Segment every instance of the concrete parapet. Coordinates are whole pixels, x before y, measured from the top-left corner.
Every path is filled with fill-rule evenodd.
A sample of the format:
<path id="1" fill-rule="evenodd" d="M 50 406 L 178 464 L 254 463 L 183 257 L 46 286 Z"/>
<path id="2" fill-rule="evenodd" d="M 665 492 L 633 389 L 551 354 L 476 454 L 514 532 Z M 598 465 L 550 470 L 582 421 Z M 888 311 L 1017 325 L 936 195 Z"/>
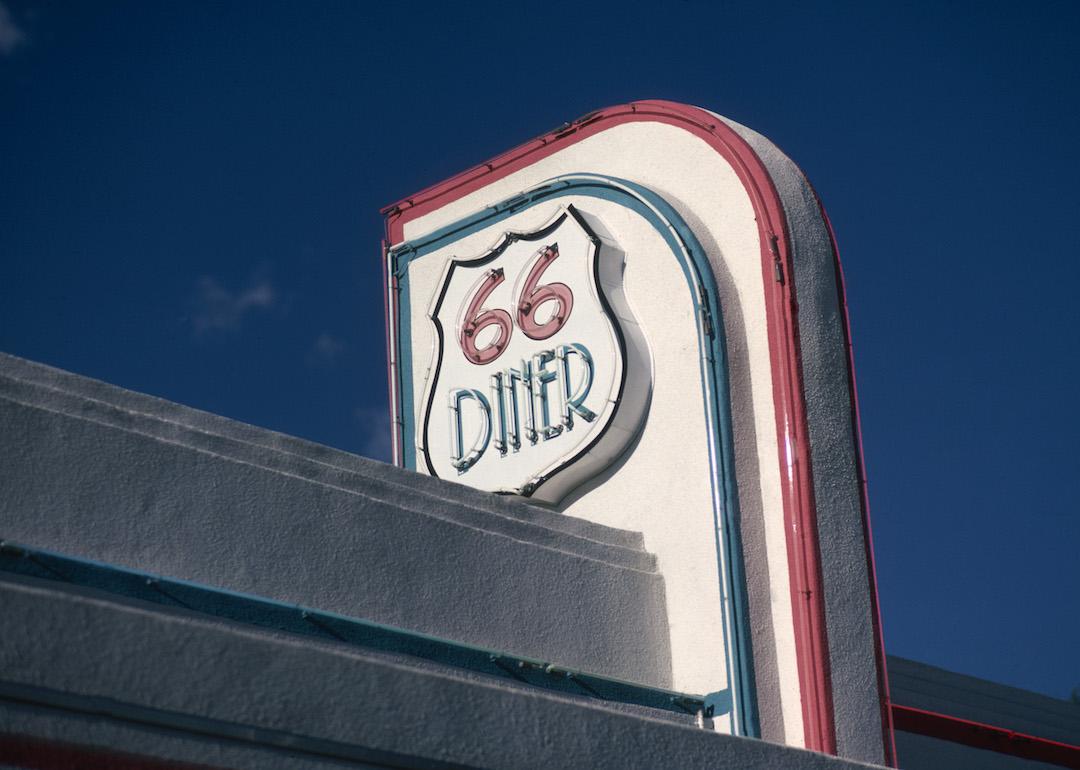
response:
<path id="1" fill-rule="evenodd" d="M 9 756 L 18 751 L 49 751 L 124 767 L 307 768 L 356 767 L 444 768 L 687 768 L 838 770 L 869 766 L 751 739 L 724 735 L 666 715 L 629 711 L 614 704 L 543 691 L 454 669 L 263 630 L 51 582 L 10 576 L 0 577 L 0 597 L 9 631 L 0 636 L 0 746 Z"/>
<path id="2" fill-rule="evenodd" d="M 343 614 L 467 643 L 548 660 L 580 670 L 661 687 L 670 684 L 670 657 L 662 578 L 636 534 L 594 524 L 413 473 L 5 355 L 0 355 L 0 537 L 76 556 Z"/>

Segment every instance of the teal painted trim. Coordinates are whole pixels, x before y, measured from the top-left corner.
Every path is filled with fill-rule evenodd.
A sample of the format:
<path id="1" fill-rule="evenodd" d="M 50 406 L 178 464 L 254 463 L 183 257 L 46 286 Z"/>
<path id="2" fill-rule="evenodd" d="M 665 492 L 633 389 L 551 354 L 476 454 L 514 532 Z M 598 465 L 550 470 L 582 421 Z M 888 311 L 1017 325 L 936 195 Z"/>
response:
<path id="1" fill-rule="evenodd" d="M 664 711 L 696 715 L 700 711 L 710 716 L 705 697 L 655 688 L 573 670 L 544 661 L 473 646 L 347 616 L 173 578 L 164 577 L 86 559 L 77 558 L 0 540 L 0 572 L 88 588 L 126 598 L 182 609 L 253 626 L 330 641 L 377 652 L 408 656 L 549 690 L 611 702 L 628 703 Z"/>
<path id="2" fill-rule="evenodd" d="M 398 281 L 399 291 L 398 302 L 399 314 L 397 363 L 400 375 L 399 391 L 402 408 L 399 416 L 402 426 L 402 440 L 404 447 L 402 456 L 403 464 L 406 469 L 416 471 L 415 431 L 413 401 L 413 362 L 411 356 L 401 357 L 401 339 L 411 339 L 411 308 L 407 267 L 407 263 L 401 269 Z M 403 407 L 407 404 L 408 408 Z"/>
<path id="3" fill-rule="evenodd" d="M 402 371 L 401 417 L 407 427 L 403 437 L 405 462 L 415 468 L 415 429 L 408 433 L 415 409 L 411 379 L 411 364 L 401 353 L 401 339 L 406 339 L 408 295 L 405 281 L 410 263 L 465 236 L 494 225 L 525 209 L 547 201 L 573 195 L 599 198 L 630 208 L 652 224 L 676 257 L 691 291 L 698 319 L 701 378 L 705 394 L 706 419 L 715 438 L 709 454 L 715 459 L 714 500 L 718 483 L 721 503 L 714 507 L 717 555 L 723 583 L 722 594 L 731 597 L 732 605 L 723 607 L 724 650 L 735 679 L 733 705 L 737 705 L 737 734 L 760 737 L 745 570 L 742 556 L 726 346 L 719 294 L 708 256 L 688 225 L 669 203 L 650 189 L 621 179 L 597 175 L 573 174 L 554 179 L 413 241 L 404 242 L 390 251 L 401 282 L 397 360 Z"/>

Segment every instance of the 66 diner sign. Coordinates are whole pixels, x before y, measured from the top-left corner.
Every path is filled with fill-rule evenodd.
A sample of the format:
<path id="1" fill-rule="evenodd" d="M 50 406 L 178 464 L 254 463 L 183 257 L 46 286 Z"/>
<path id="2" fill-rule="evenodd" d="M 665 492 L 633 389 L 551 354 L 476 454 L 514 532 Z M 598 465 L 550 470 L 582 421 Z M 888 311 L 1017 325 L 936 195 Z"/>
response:
<path id="1" fill-rule="evenodd" d="M 716 730 L 783 742 L 876 764 L 888 764 L 891 755 L 884 655 L 880 640 L 841 271 L 827 218 L 813 189 L 794 163 L 763 135 L 704 109 L 651 99 L 598 110 L 386 208 L 385 270 L 392 442 L 396 464 L 484 490 L 532 496 L 568 516 L 639 533 L 662 567 L 670 649 L 649 649 L 632 664 L 644 681 L 681 692 L 705 693 Z"/>
<path id="2" fill-rule="evenodd" d="M 418 445 L 431 475 L 464 481 L 483 490 L 530 496 L 546 502 L 558 502 L 568 491 L 618 457 L 635 433 L 648 400 L 648 369 L 639 365 L 640 334 L 621 293 L 622 253 L 597 222 L 590 223 L 574 206 L 564 206 L 541 228 L 528 233 L 506 232 L 492 248 L 475 258 L 450 260 L 437 287 L 428 315 L 436 330 L 436 343 L 418 428 Z"/>

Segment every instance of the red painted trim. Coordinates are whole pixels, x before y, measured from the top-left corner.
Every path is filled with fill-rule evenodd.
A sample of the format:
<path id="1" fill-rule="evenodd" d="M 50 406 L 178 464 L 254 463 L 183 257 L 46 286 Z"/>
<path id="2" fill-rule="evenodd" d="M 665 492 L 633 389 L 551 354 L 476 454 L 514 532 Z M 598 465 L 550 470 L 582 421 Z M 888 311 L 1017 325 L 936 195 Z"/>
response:
<path id="1" fill-rule="evenodd" d="M 69 770 L 74 767 L 83 770 L 215 770 L 211 766 L 179 762 L 119 752 L 107 749 L 69 744 L 24 736 L 0 734 L 0 760 L 4 765 L 31 770 Z"/>
<path id="2" fill-rule="evenodd" d="M 650 121 L 676 126 L 704 140 L 732 166 L 751 198 L 759 228 L 776 420 L 793 612 L 806 748 L 836 754 L 836 745 L 817 531 L 798 345 L 796 302 L 791 278 L 789 237 L 781 201 L 762 162 L 748 144 L 723 122 L 701 109 L 664 101 L 644 101 L 618 106 L 593 113 L 382 210 L 387 219 L 387 237 L 392 245 L 403 241 L 405 224 L 592 135 L 624 123 Z M 784 280 L 778 283 L 773 276 L 778 264 Z"/>
<path id="3" fill-rule="evenodd" d="M 953 742 L 975 748 L 1069 768 L 1080 768 L 1080 747 L 987 724 L 907 706 L 892 704 L 891 708 L 895 728 L 902 731 Z"/>
<path id="4" fill-rule="evenodd" d="M 889 707 L 891 701 L 887 671 L 886 655 L 876 575 L 876 563 L 874 553 L 867 479 L 861 428 L 861 416 L 858 397 L 849 309 L 846 299 L 846 284 L 834 229 L 817 192 L 811 187 L 832 242 L 843 331 L 847 352 L 848 375 L 856 451 L 857 471 L 859 478 L 868 575 L 869 582 L 874 640 L 878 675 L 878 685 L 881 698 L 881 715 L 886 766 L 897 767 L 897 760 L 892 711 Z"/>

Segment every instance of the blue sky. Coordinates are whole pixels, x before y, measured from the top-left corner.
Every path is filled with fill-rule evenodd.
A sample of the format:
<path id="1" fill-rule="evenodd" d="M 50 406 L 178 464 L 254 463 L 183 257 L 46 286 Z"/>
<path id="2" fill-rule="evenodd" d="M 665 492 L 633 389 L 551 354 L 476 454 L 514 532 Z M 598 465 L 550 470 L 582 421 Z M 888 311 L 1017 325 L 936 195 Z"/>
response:
<path id="1" fill-rule="evenodd" d="M 379 248 L 381 207 L 592 109 L 636 99 L 666 98 L 705 106 L 759 130 L 789 152 L 816 185 L 836 228 L 848 284 L 886 640 L 890 652 L 1063 698 L 1080 682 L 1080 532 L 1077 392 L 1080 264 L 1080 57 L 1075 42 L 1080 6 L 1074 3 L 722 3 L 718 2 L 486 4 L 56 2 L 0 0 L 0 350 L 383 460 L 388 452 Z"/>

